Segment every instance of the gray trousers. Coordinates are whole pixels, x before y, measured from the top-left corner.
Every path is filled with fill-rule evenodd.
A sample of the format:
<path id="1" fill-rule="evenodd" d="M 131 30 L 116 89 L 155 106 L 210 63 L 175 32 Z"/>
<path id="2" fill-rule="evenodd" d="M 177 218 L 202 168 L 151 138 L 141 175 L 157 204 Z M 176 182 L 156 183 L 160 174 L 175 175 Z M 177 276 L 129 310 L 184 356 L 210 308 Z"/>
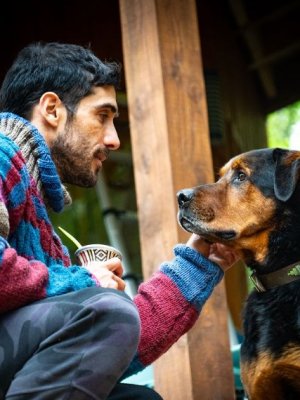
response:
<path id="1" fill-rule="evenodd" d="M 137 349 L 140 331 L 140 322 L 136 307 L 126 294 L 110 289 L 93 287 L 63 295 L 38 301 L 14 311 L 0 316 L 0 399 L 15 400 L 105 400 L 130 363 Z"/>

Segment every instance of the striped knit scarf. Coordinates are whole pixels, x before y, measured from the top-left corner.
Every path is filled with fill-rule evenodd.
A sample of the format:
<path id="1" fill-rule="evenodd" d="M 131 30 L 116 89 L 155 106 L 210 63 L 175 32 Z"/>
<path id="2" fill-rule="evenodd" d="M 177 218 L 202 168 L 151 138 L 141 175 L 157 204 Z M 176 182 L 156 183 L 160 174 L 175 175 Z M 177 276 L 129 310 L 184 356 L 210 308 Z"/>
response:
<path id="1" fill-rule="evenodd" d="M 0 132 L 10 138 L 19 147 L 25 161 L 29 173 L 35 181 L 38 189 L 47 206 L 58 212 L 62 210 L 65 205 L 71 204 L 71 198 L 68 192 L 61 182 L 54 164 L 51 158 L 49 150 L 43 137 L 35 127 L 28 121 L 12 113 L 0 113 Z M 1 209 L 0 211 L 0 219 L 1 217 Z"/>

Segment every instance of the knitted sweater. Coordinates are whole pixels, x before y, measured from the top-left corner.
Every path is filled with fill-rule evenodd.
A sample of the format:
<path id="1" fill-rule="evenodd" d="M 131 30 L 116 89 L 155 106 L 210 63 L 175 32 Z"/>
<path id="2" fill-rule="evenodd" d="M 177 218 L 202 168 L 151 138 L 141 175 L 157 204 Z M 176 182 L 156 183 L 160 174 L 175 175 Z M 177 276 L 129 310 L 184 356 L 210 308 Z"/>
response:
<path id="1" fill-rule="evenodd" d="M 8 113 L 0 113 L 0 288 L 0 314 L 48 296 L 54 296 L 99 284 L 83 266 L 71 265 L 68 251 L 54 231 L 47 213 L 47 206 L 59 213 L 70 199 L 60 180 L 43 137 L 33 125 L 16 115 Z M 138 293 L 134 299 L 141 319 L 141 337 L 137 354 L 126 375 L 137 372 L 153 362 L 186 332 L 190 329 L 197 319 L 203 305 L 217 283 L 221 280 L 223 273 L 219 267 L 185 245 L 177 245 L 174 250 L 176 256 L 172 261 L 162 264 L 150 280 L 140 285 Z"/>

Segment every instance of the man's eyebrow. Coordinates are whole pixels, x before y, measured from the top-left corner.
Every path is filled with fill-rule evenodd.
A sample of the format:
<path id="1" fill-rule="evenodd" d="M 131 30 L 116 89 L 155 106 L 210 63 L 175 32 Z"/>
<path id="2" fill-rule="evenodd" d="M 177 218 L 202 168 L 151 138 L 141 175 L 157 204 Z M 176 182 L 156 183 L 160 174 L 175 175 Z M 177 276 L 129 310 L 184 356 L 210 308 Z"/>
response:
<path id="1" fill-rule="evenodd" d="M 104 108 L 108 108 L 115 114 L 117 115 L 115 116 L 119 116 L 118 109 L 116 106 L 110 103 L 106 103 L 102 104 L 96 107 L 96 108 L 100 110 Z"/>

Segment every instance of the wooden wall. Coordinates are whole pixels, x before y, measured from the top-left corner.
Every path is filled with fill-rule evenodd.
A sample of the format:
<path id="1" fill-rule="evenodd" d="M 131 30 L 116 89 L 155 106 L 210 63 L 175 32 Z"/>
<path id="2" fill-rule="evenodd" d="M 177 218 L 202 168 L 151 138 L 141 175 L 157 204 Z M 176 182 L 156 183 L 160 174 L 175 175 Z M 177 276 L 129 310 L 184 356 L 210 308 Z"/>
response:
<path id="1" fill-rule="evenodd" d="M 259 82 L 256 75 L 248 68 L 246 56 L 241 51 L 239 41 L 240 39 L 234 27 L 231 16 L 228 13 L 228 7 L 224 7 L 224 2 L 216 0 L 208 1 L 197 1 L 199 26 L 201 38 L 201 45 L 204 68 L 204 71 L 213 71 L 219 76 L 224 118 L 226 151 L 223 157 L 223 160 L 215 159 L 215 167 L 217 167 L 223 162 L 225 157 L 229 157 L 238 152 L 266 146 L 265 117 L 262 103 L 259 93 Z"/>

